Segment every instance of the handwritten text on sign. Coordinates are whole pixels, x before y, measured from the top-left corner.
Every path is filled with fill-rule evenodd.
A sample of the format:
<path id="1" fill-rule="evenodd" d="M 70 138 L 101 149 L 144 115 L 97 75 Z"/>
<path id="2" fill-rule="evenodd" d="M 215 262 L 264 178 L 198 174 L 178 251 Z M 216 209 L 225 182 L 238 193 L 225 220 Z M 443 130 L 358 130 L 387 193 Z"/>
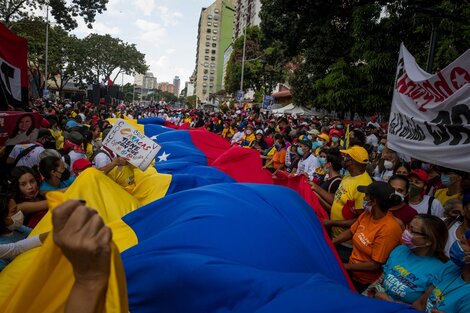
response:
<path id="1" fill-rule="evenodd" d="M 110 149 L 119 156 L 127 159 L 129 163 L 143 170 L 146 170 L 161 148 L 162 147 L 137 130 L 125 121 L 119 118 L 105 139 L 103 145 Z"/>

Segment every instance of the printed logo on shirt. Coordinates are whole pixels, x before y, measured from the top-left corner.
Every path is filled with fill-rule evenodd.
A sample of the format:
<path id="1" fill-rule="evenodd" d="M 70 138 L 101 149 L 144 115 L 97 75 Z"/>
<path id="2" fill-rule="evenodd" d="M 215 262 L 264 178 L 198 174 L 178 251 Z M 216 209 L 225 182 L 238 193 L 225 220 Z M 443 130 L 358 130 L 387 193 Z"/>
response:
<path id="1" fill-rule="evenodd" d="M 437 309 L 441 306 L 445 306 L 445 298 L 443 293 L 437 286 L 432 292 L 430 296 L 429 297 L 426 307 L 426 311 L 430 312 L 433 309 Z"/>
<path id="2" fill-rule="evenodd" d="M 400 298 L 404 298 L 406 296 L 408 288 L 415 290 L 418 286 L 414 283 L 419 279 L 415 275 L 411 273 L 403 267 L 399 265 L 395 265 L 390 271 L 384 278 L 384 285 L 389 292 L 396 295 Z"/>

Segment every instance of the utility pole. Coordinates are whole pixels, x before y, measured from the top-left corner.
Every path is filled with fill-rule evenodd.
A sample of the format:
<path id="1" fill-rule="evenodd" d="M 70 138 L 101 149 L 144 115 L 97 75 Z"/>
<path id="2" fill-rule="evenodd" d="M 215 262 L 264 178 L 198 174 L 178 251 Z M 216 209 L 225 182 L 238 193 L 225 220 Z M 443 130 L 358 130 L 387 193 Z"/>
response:
<path id="1" fill-rule="evenodd" d="M 247 25 L 246 13 L 245 8 L 243 14 L 244 29 L 244 33 L 242 57 L 241 80 L 240 78 L 240 93 L 241 91 L 240 100 L 240 105 L 243 101 L 244 95 L 243 87 L 244 79 L 244 66 L 245 60 L 246 40 L 246 33 Z"/>
<path id="2" fill-rule="evenodd" d="M 45 52 L 45 70 L 44 87 L 43 96 L 47 95 L 47 91 L 48 85 L 47 87 L 48 75 L 48 44 L 49 38 L 48 34 L 49 24 L 49 2 L 46 2 L 46 33 Z"/>

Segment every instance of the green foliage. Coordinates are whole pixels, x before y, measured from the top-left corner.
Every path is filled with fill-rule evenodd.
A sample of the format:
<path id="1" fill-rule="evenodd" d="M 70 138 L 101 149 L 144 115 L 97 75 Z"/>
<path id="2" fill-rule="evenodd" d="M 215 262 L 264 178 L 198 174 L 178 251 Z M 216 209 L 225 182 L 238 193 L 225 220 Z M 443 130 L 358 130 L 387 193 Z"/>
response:
<path id="1" fill-rule="evenodd" d="M 197 95 L 193 95 L 191 96 L 186 97 L 185 103 L 188 107 L 189 108 L 191 109 L 196 108 Z"/>
<path id="2" fill-rule="evenodd" d="M 351 1 L 285 0 L 262 0 L 261 27 L 265 41 L 271 44 L 276 41 L 281 44 L 279 48 L 289 69 L 289 80 L 295 102 L 312 107 L 340 110 L 350 110 L 362 113 L 374 111 L 388 112 L 390 106 L 399 48 L 401 41 L 416 58 L 418 63 L 425 67 L 428 54 L 432 23 L 437 27 L 437 42 L 432 70 L 436 71 L 450 63 L 470 46 L 470 2 L 455 0 L 421 0 L 411 1 L 401 0 L 389 1 L 355 0 Z"/>
<path id="3" fill-rule="evenodd" d="M 101 14 L 106 8 L 108 0 L 24 0 L 2 0 L 0 7 L 0 20 L 8 26 L 11 26 L 14 22 L 34 15 L 34 11 L 45 9 L 46 3 L 49 3 L 50 9 L 50 13 L 57 23 L 68 30 L 78 27 L 77 18 L 82 18 L 89 28 L 92 28 L 92 23 L 94 22 L 96 14 Z"/>
<path id="4" fill-rule="evenodd" d="M 284 80 L 284 68 L 281 60 L 282 56 L 281 46 L 279 42 L 275 42 L 271 45 L 267 45 L 263 34 L 258 26 L 252 26 L 247 28 L 246 33 L 246 45 L 245 54 L 243 88 L 245 92 L 249 87 L 259 93 L 262 91 L 270 94 L 277 82 Z M 227 65 L 227 72 L 225 80 L 225 88 L 228 93 L 234 93 L 240 89 L 241 72 L 243 55 L 243 46 L 244 36 L 241 36 L 234 42 L 232 54 Z"/>

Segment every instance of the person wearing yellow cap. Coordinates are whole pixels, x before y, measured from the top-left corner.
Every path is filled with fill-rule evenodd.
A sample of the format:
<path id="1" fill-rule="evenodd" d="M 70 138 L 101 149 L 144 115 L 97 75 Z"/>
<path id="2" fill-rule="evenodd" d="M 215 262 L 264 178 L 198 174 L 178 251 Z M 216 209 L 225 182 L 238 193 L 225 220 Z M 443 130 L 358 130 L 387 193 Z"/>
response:
<path id="1" fill-rule="evenodd" d="M 323 133 L 322 133 L 317 136 L 317 147 L 314 154 L 317 156 L 318 156 L 322 148 L 327 146 L 330 141 L 330 138 L 327 134 Z"/>
<path id="2" fill-rule="evenodd" d="M 363 204 L 364 194 L 357 191 L 357 186 L 368 185 L 373 181 L 366 171 L 366 166 L 370 160 L 367 151 L 362 147 L 358 146 L 354 146 L 346 150 L 340 150 L 343 156 L 343 167 L 351 173 L 345 176 L 342 181 L 335 194 L 333 203 L 331 207 L 330 220 L 325 220 L 324 225 L 328 227 L 332 227 L 332 239 L 336 238 L 342 232 L 347 229 L 352 225 L 363 210 Z M 348 242 L 337 246 L 338 252 L 341 258 L 347 262 L 352 251 L 352 245 Z"/>

